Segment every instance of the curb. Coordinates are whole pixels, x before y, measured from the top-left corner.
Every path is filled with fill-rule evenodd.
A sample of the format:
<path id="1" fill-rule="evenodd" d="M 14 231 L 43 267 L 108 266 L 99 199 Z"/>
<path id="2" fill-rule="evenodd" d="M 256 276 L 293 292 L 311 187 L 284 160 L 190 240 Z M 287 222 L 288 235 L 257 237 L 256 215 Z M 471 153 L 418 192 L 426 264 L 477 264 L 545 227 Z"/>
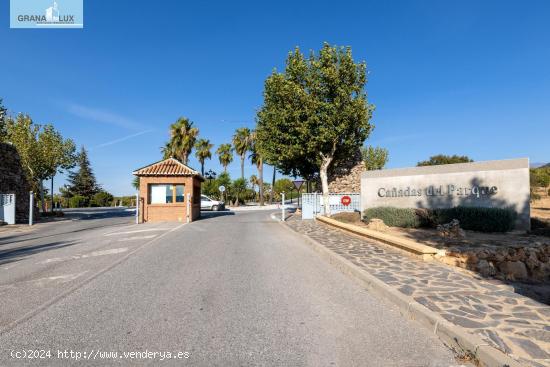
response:
<path id="1" fill-rule="evenodd" d="M 436 248 L 411 239 L 403 238 L 394 235 L 383 233 L 379 233 L 369 229 L 360 227 L 350 223 L 343 223 L 328 217 L 322 216 L 318 216 L 314 219 L 323 223 L 354 234 L 363 237 L 376 240 L 399 249 L 407 252 L 424 260 L 432 260 L 437 256 L 445 256 L 445 250 L 440 250 Z"/>
<path id="2" fill-rule="evenodd" d="M 451 323 L 416 301 L 411 297 L 403 294 L 341 256 L 328 249 L 315 240 L 306 235 L 297 232 L 284 223 L 280 222 L 283 227 L 295 234 L 300 236 L 325 260 L 358 283 L 376 295 L 397 306 L 402 315 L 417 322 L 430 330 L 452 349 L 461 351 L 474 357 L 483 367 L 520 367 L 524 366 L 499 350 L 491 346 L 474 334 L 468 333 L 465 328 Z"/>

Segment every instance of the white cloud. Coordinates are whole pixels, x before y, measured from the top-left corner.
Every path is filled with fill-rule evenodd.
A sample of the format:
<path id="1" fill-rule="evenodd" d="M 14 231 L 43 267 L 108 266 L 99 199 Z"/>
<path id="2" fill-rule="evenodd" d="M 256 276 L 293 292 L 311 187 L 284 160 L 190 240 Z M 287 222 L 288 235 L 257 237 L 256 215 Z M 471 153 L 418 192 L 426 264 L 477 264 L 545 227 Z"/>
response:
<path id="1" fill-rule="evenodd" d="M 91 148 L 94 149 L 100 148 L 116 144 L 130 139 L 150 132 L 155 131 L 152 129 L 148 129 L 150 130 L 146 130 L 133 134 L 129 135 L 100 144 L 93 147 Z"/>
<path id="2" fill-rule="evenodd" d="M 133 130 L 143 128 L 143 126 L 137 122 L 124 116 L 105 110 L 101 109 L 88 107 L 74 103 L 70 103 L 66 105 L 68 112 L 72 114 L 81 118 L 109 124 L 128 129 Z"/>

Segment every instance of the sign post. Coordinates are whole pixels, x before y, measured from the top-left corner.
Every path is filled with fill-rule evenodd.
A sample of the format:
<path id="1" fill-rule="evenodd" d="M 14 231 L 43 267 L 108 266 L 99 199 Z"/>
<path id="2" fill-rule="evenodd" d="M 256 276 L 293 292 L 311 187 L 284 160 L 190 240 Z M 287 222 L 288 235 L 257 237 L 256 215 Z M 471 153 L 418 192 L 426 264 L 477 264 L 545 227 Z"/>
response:
<path id="1" fill-rule="evenodd" d="M 294 180 L 293 183 L 298 192 L 298 207 L 300 207 L 300 191 L 302 186 L 304 182 L 303 180 Z"/>
<path id="2" fill-rule="evenodd" d="M 282 210 L 282 214 L 281 221 L 285 222 L 285 193 L 283 192 L 281 193 L 282 197 L 282 207 L 281 205 Z"/>
<path id="3" fill-rule="evenodd" d="M 33 193 L 34 192 L 30 191 L 29 202 L 29 226 L 32 226 L 33 224 L 33 216 L 34 198 Z"/>

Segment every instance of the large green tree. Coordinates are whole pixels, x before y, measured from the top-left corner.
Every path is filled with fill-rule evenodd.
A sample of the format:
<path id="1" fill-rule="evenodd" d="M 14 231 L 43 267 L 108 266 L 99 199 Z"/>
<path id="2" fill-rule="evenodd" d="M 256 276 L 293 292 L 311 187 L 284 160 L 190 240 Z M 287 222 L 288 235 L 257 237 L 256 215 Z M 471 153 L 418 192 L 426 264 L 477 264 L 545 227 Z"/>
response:
<path id="1" fill-rule="evenodd" d="M 427 161 L 421 161 L 417 163 L 417 166 L 423 166 L 442 165 L 446 164 L 465 163 L 473 162 L 474 161 L 467 156 L 452 155 L 445 155 L 441 154 L 435 155 L 430 157 Z"/>
<path id="2" fill-rule="evenodd" d="M 26 174 L 27 179 L 33 192 L 39 192 L 39 182 L 40 178 L 43 174 L 43 165 L 41 157 L 41 151 L 38 142 L 38 136 L 40 129 L 40 125 L 34 123 L 30 116 L 25 114 L 20 113 L 14 119 L 9 117 L 6 120 L 6 140 L 15 146 L 20 157 L 21 162 Z"/>
<path id="3" fill-rule="evenodd" d="M 216 153 L 218 156 L 220 164 L 224 167 L 224 172 L 227 172 L 227 167 L 233 160 L 233 149 L 231 145 L 232 144 L 221 144 L 216 151 Z"/>
<path id="4" fill-rule="evenodd" d="M 366 78 L 366 63 L 354 63 L 351 48 L 336 47 L 325 43 L 317 55 L 313 51 L 307 59 L 297 47 L 294 52 L 289 53 L 283 73 L 274 72 L 266 79 L 264 93 L 264 103 L 258 114 L 258 124 L 257 131 L 259 150 L 266 159 L 284 172 L 293 171 L 294 174 L 305 177 L 318 173 L 321 179 L 325 212 L 330 215 L 328 196 L 328 171 L 331 166 L 355 156 L 373 128 L 370 121 L 374 107 L 368 103 L 365 90 Z"/>
<path id="5" fill-rule="evenodd" d="M 199 132 L 198 128 L 194 127 L 193 122 L 186 118 L 180 117 L 177 121 L 170 126 L 170 140 L 166 143 L 164 148 L 162 149 L 164 158 L 168 158 L 173 157 L 179 160 L 185 164 L 188 164 L 188 158 L 191 153 L 197 139 Z"/>
<path id="6" fill-rule="evenodd" d="M 42 166 L 39 173 L 40 187 L 42 188 L 43 181 L 47 179 L 51 179 L 51 201 L 50 210 L 53 211 L 53 195 L 54 177 L 59 172 L 68 170 L 74 167 L 76 163 L 76 148 L 74 142 L 70 139 L 64 139 L 62 135 L 50 124 L 44 126 L 38 135 L 38 147 Z M 44 201 L 44 190 L 41 188 L 41 195 L 42 209 L 45 210 Z"/>
<path id="7" fill-rule="evenodd" d="M 89 202 L 95 194 L 101 191 L 101 189 L 97 182 L 94 174 L 86 151 L 84 147 L 82 147 L 77 159 L 78 170 L 69 173 L 68 181 L 69 185 L 67 189 L 71 196 L 82 196 Z"/>
<path id="8" fill-rule="evenodd" d="M 251 145 L 251 132 L 249 128 L 244 127 L 242 128 L 238 128 L 233 136 L 232 141 L 234 147 L 236 152 L 240 156 L 241 162 L 241 177 L 244 181 L 244 166 L 246 154 L 250 149 Z"/>
<path id="9" fill-rule="evenodd" d="M 364 163 L 367 170 L 378 170 L 383 169 L 386 164 L 388 160 L 388 150 L 384 148 L 378 147 L 374 147 L 369 145 L 369 146 L 361 148 L 362 159 Z"/>
<path id="10" fill-rule="evenodd" d="M 33 191 L 40 192 L 42 210 L 45 210 L 43 181 L 51 178 L 51 193 L 53 193 L 53 180 L 56 173 L 73 167 L 75 162 L 75 145 L 71 139 L 64 139 L 60 133 L 50 124 L 43 126 L 34 123 L 30 116 L 23 114 L 18 114 L 15 119 L 8 117 L 5 118 L 5 132 L 4 139 L 15 146 L 19 154 L 26 173 L 27 179 L 31 185 Z M 51 207 L 53 208 L 53 194 Z"/>
<path id="11" fill-rule="evenodd" d="M 264 196 L 263 173 L 263 158 L 258 149 L 256 141 L 257 139 L 255 131 L 252 131 L 250 137 L 250 152 L 251 150 L 250 158 L 252 163 L 256 165 L 258 172 L 257 184 L 259 188 L 259 196 L 260 206 L 264 206 Z"/>
<path id="12" fill-rule="evenodd" d="M 204 175 L 204 164 L 206 159 L 211 159 L 211 150 L 213 146 L 208 139 L 199 139 L 195 144 L 195 155 L 201 165 L 201 173 L 203 177 Z"/>
<path id="13" fill-rule="evenodd" d="M 7 138 L 7 108 L 4 107 L 2 98 L 0 98 L 0 143 L 6 140 Z"/>

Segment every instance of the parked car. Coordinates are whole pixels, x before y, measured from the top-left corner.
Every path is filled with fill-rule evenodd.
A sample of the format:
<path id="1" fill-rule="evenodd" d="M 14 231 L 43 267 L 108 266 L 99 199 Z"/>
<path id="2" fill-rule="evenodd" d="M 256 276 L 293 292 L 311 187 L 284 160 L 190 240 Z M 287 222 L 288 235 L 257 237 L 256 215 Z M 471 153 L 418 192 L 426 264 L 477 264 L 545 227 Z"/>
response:
<path id="1" fill-rule="evenodd" d="M 214 200 L 205 195 L 201 195 L 201 210 L 210 210 L 215 211 L 224 210 L 225 208 L 225 202 L 221 201 Z"/>

